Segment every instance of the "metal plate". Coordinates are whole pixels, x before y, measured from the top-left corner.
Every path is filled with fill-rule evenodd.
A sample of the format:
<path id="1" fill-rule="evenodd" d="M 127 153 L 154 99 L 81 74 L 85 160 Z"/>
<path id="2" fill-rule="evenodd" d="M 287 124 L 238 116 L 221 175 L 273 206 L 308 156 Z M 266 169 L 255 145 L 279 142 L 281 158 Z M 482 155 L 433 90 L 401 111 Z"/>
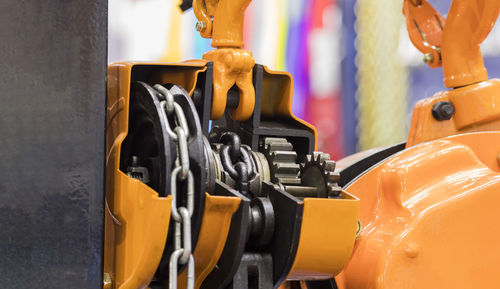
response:
<path id="1" fill-rule="evenodd" d="M 0 288 L 102 288 L 103 200 L 104 183 L 105 115 L 107 36 L 107 0 L 81 1 L 47 0 L 43 1 L 0 1 L 0 171 Z"/>

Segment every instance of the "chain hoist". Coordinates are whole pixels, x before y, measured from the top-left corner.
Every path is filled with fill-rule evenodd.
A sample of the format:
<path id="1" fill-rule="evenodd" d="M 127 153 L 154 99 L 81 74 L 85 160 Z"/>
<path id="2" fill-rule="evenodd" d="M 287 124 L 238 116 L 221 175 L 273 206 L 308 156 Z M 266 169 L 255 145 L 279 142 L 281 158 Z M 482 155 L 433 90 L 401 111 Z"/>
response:
<path id="1" fill-rule="evenodd" d="M 190 289 L 194 288 L 194 278 L 195 274 L 194 261 L 192 254 L 191 233 L 191 219 L 194 209 L 194 179 L 192 171 L 190 170 L 188 145 L 189 129 L 187 120 L 182 108 L 179 104 L 175 102 L 172 93 L 163 86 L 158 84 L 153 87 L 159 92 L 162 97 L 160 104 L 163 109 L 161 116 L 164 120 L 168 134 L 176 144 L 177 148 L 177 156 L 174 169 L 172 170 L 170 183 L 171 185 L 170 191 L 172 198 L 172 205 L 171 214 L 175 223 L 174 234 L 174 250 L 170 256 L 169 269 L 169 289 L 177 289 L 178 265 L 183 265 L 187 264 L 187 288 Z M 187 208 L 184 206 L 178 206 L 177 198 L 179 197 L 177 192 L 178 182 L 186 184 L 184 185 L 187 202 Z M 173 119 L 176 126 L 172 131 L 170 126 L 169 117 Z"/>

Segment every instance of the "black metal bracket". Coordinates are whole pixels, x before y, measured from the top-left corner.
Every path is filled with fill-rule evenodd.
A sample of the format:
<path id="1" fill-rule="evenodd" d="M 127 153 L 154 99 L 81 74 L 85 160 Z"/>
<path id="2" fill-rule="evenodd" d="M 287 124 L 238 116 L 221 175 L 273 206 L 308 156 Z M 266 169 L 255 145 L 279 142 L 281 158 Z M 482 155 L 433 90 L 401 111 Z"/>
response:
<path id="1" fill-rule="evenodd" d="M 216 266 L 203 282 L 201 286 L 202 289 L 222 289 L 227 287 L 232 281 L 233 277 L 236 273 L 241 261 L 249 235 L 250 221 L 250 200 L 246 197 L 220 181 L 216 180 L 215 195 L 237 197 L 241 199 L 240 205 L 238 209 L 233 215 L 225 246 Z"/>
<path id="2" fill-rule="evenodd" d="M 249 253 L 245 253 L 242 257 L 240 265 L 235 275 L 231 284 L 225 289 L 270 289 L 273 287 L 272 268 L 272 258 L 270 254 Z"/>
<path id="3" fill-rule="evenodd" d="M 314 149 L 315 142 L 314 135 L 301 123 L 292 119 L 285 119 L 281 118 L 269 119 L 262 118 L 261 113 L 262 102 L 264 97 L 270 97 L 263 95 L 263 89 L 264 67 L 263 65 L 256 64 L 253 71 L 253 83 L 255 91 L 255 106 L 253 115 L 248 121 L 242 122 L 237 122 L 232 119 L 228 111 L 231 107 L 227 107 L 224 116 L 219 120 L 212 122 L 212 133 L 221 133 L 225 131 L 232 131 L 237 133 L 241 138 L 243 143 L 248 145 L 255 151 L 259 150 L 260 141 L 266 137 L 286 137 L 293 145 L 299 156 L 304 156 L 311 153 Z"/>

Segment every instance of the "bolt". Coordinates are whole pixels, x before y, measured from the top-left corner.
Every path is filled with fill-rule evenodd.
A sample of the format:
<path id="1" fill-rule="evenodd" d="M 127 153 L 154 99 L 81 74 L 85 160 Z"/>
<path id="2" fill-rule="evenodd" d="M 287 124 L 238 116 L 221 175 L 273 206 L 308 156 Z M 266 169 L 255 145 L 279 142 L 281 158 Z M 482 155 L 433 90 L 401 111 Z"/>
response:
<path id="1" fill-rule="evenodd" d="M 447 101 L 441 101 L 435 103 L 432 108 L 432 114 L 435 119 L 439 121 L 450 120 L 453 115 L 455 111 L 454 107 L 452 103 Z"/>
<path id="2" fill-rule="evenodd" d="M 434 58 L 433 54 L 429 53 L 428 53 L 424 55 L 423 60 L 425 63 L 429 64 L 433 62 Z"/>
<path id="3" fill-rule="evenodd" d="M 202 21 L 198 21 L 196 24 L 196 30 L 200 32 L 206 29 L 206 23 Z"/>

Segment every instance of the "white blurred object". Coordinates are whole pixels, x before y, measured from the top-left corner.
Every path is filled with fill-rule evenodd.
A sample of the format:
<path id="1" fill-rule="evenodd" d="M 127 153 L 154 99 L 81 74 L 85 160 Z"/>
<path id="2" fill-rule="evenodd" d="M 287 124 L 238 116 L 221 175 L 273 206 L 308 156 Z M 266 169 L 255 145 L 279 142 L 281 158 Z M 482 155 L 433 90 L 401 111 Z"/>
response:
<path id="1" fill-rule="evenodd" d="M 341 63 L 343 55 L 341 39 L 342 27 L 342 13 L 337 5 L 331 5 L 324 10 L 323 19 L 324 27 L 311 30 L 311 34 L 308 40 L 308 45 L 310 53 L 309 59 L 310 63 L 310 83 L 312 92 L 317 98 L 328 97 L 341 89 Z"/>
<path id="2" fill-rule="evenodd" d="M 184 15 L 179 17 L 180 21 L 171 27 L 178 30 L 179 39 L 176 41 L 172 41 L 170 27 L 172 24 L 173 13 L 179 13 L 176 6 L 178 1 L 166 0 L 109 0 L 108 27 L 108 62 L 123 60 L 158 61 L 166 57 L 169 46 L 174 45 L 176 49 L 181 51 L 181 57 L 175 58 L 190 58 L 193 54 L 194 17 L 192 10 Z M 175 59 L 172 61 L 179 61 L 182 59 Z"/>

